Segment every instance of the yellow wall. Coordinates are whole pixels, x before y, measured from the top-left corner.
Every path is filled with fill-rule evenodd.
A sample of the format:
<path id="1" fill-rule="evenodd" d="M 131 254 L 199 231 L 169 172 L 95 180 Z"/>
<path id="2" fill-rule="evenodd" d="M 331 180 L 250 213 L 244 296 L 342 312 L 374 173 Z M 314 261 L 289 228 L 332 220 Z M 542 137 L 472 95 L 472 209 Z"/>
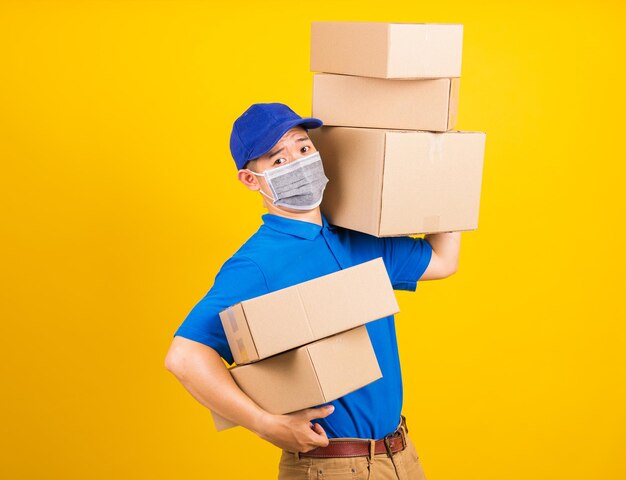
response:
<path id="1" fill-rule="evenodd" d="M 345 20 L 463 23 L 465 27 L 459 128 L 487 131 L 487 149 L 479 231 L 464 234 L 460 273 L 448 280 L 422 284 L 416 294 L 399 293 L 402 313 L 397 317 L 406 388 L 405 413 L 429 480 L 626 479 L 624 248 L 624 54 L 626 43 L 624 6 L 618 2 L 428 2 L 404 1 L 370 2 L 321 0 L 316 2 L 102 1 L 0 2 L 0 155 L 2 370 L 0 477 L 10 479 L 214 479 L 275 478 L 278 450 L 242 429 L 216 434 L 209 415 L 162 366 L 174 330 L 210 286 L 219 267 L 258 226 L 262 200 L 237 183 L 227 144 L 232 121 L 252 102 L 281 100 L 302 114 L 310 114 L 312 74 L 308 70 L 310 21 Z"/>

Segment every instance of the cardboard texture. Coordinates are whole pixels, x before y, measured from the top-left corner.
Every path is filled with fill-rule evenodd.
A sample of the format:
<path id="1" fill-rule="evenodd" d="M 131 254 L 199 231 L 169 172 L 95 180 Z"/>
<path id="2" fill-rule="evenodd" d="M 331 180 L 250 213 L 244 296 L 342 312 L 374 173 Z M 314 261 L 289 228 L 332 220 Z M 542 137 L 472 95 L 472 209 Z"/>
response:
<path id="1" fill-rule="evenodd" d="M 383 260 L 379 258 L 374 260 L 258 297 L 239 303 L 221 312 L 220 316 L 235 362 L 240 365 L 256 361 L 398 312 L 399 308 Z"/>
<path id="2" fill-rule="evenodd" d="M 455 127 L 457 118 L 459 82 L 458 78 L 407 80 L 396 80 L 329 74 L 315 74 L 313 84 L 313 100 L 312 115 L 323 120 L 325 125 L 440 131 L 446 131 Z"/>
<path id="3" fill-rule="evenodd" d="M 456 132 L 434 133 L 430 132 L 341 127 L 322 127 L 308 133 L 320 153 L 329 182 L 325 190 L 322 210 L 332 224 L 378 236 L 392 236 L 453 231 L 473 230 L 477 229 L 485 142 L 484 132 Z"/>
<path id="4" fill-rule="evenodd" d="M 255 363 L 231 368 L 230 372 L 238 386 L 260 407 L 273 414 L 284 414 L 330 402 L 383 377 L 381 372 L 366 327 L 361 326 L 354 329 L 326 338 Z M 218 431 L 235 426 L 236 424 L 212 412 L 215 425 Z"/>
<path id="5" fill-rule="evenodd" d="M 311 71 L 383 78 L 448 78 L 461 76 L 463 25 L 443 24 L 372 23 L 362 22 L 313 22 L 311 33 Z"/>

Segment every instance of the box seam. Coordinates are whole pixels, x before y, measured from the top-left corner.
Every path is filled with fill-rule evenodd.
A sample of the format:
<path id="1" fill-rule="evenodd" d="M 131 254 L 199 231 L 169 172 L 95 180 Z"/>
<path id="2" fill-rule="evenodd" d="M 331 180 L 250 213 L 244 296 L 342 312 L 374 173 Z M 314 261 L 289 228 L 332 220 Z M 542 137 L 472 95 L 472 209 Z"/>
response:
<path id="1" fill-rule="evenodd" d="M 301 286 L 296 285 L 296 290 L 299 301 L 307 322 L 307 328 L 311 339 L 315 338 L 315 336 L 311 326 L 311 321 L 303 300 L 300 289 L 301 289 Z"/>
<path id="2" fill-rule="evenodd" d="M 391 57 L 390 52 L 392 51 L 392 47 L 391 43 L 392 39 L 391 30 L 391 24 L 387 24 L 386 28 L 387 44 L 385 63 L 386 64 L 385 69 L 385 78 L 390 78 L 390 59 Z"/>
<path id="3" fill-rule="evenodd" d="M 451 77 L 449 80 L 448 116 L 446 132 L 450 131 L 455 128 L 458 121 L 459 98 L 460 82 L 460 77 Z M 456 107 L 453 115 L 451 115 L 452 109 L 452 104 L 453 98 L 456 103 Z"/>
<path id="4" fill-rule="evenodd" d="M 388 133 L 386 130 L 384 134 L 383 151 L 383 155 L 381 179 L 381 186 L 379 202 L 378 207 L 379 207 L 378 224 L 376 229 L 378 236 L 382 236 L 382 227 L 383 205 L 383 201 L 385 186 L 385 172 L 387 156 L 387 137 Z"/>
<path id="5" fill-rule="evenodd" d="M 446 124 L 446 131 L 448 131 L 451 127 L 451 108 L 453 89 L 453 81 L 452 79 L 448 79 L 449 84 L 448 88 L 447 109 L 448 115 L 447 113 Z"/>
<path id="6" fill-rule="evenodd" d="M 323 403 L 326 403 L 327 401 L 326 395 L 323 389 L 320 381 L 319 376 L 315 363 L 312 358 L 310 350 L 310 346 L 307 346 L 306 350 L 307 354 L 308 357 L 313 370 L 317 386 L 321 395 L 319 397 L 323 399 Z"/>

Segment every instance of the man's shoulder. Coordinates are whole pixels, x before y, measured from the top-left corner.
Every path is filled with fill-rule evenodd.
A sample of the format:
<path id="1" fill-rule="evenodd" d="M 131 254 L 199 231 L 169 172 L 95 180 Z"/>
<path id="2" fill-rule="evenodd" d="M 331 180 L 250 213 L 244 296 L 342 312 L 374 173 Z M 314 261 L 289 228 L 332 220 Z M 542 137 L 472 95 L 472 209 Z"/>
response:
<path id="1" fill-rule="evenodd" d="M 277 235 L 273 230 L 261 225 L 258 230 L 247 239 L 232 255 L 224 264 L 226 266 L 234 263 L 238 264 L 245 263 L 252 263 L 259 266 L 274 255 L 280 244 L 280 235 Z"/>
<path id="2" fill-rule="evenodd" d="M 256 232 L 249 237 L 237 250 L 232 256 L 252 256 L 259 255 L 262 251 L 263 247 L 267 244 L 269 239 L 273 236 L 273 231 L 265 227 L 265 225 L 261 225 Z"/>

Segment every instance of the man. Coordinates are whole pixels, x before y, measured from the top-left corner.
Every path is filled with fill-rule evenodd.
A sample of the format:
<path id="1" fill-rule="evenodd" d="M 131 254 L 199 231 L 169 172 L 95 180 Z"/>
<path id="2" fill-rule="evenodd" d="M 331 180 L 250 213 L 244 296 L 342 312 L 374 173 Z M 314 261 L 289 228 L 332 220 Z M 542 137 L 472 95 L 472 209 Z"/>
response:
<path id="1" fill-rule="evenodd" d="M 283 415 L 273 415 L 263 410 L 237 387 L 222 360 L 233 361 L 218 314 L 221 310 L 238 302 L 359 264 L 382 256 L 394 289 L 415 290 L 417 281 L 447 277 L 457 270 L 461 233 L 428 234 L 423 240 L 407 237 L 379 238 L 329 225 L 319 208 L 326 181 L 320 157 L 306 131 L 323 125 L 320 119 L 300 117 L 284 104 L 254 104 L 234 122 L 230 146 L 238 171 L 238 180 L 250 190 L 261 194 L 268 213 L 262 216 L 264 224 L 222 267 L 210 291 L 193 309 L 175 333 L 165 365 L 198 401 L 220 415 L 254 432 L 283 450 L 279 468 L 279 479 L 311 478 L 311 474 L 341 478 L 406 479 L 424 479 L 423 472 L 401 416 L 402 400 L 402 383 L 393 316 L 368 323 L 367 328 L 383 374 L 382 378 L 325 406 Z"/>

